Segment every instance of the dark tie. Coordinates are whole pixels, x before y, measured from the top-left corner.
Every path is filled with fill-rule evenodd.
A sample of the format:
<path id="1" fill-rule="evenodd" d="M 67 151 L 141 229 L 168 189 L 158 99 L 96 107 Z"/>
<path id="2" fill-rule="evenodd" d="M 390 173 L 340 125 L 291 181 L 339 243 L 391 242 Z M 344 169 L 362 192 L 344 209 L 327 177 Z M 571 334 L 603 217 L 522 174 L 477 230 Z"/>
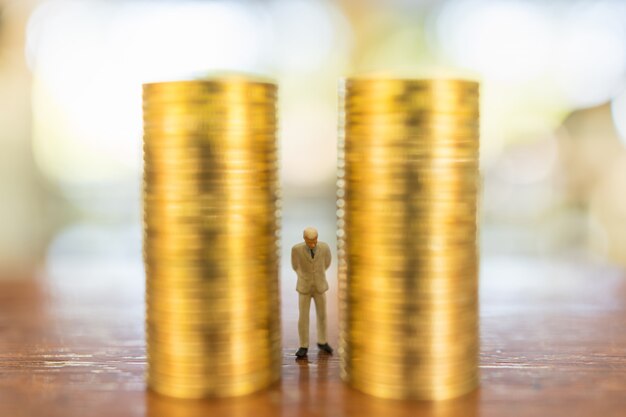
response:
<path id="1" fill-rule="evenodd" d="M 313 259 L 314 257 L 314 253 L 313 249 L 310 249 L 311 255 Z"/>

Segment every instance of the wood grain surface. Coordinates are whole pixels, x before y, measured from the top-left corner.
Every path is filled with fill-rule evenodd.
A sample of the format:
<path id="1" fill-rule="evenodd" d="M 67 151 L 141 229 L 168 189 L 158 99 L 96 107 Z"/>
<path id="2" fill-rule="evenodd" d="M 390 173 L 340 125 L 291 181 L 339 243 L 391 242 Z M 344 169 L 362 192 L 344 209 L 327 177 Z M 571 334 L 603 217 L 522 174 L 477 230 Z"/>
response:
<path id="1" fill-rule="evenodd" d="M 284 352 L 282 381 L 271 389 L 241 398 L 198 401 L 187 401 L 165 398 L 146 390 L 144 380 L 146 362 L 143 328 L 143 277 L 137 272 L 118 274 L 113 270 L 84 267 L 65 272 L 43 273 L 28 279 L 0 279 L 0 417 L 145 416 L 191 417 L 210 416 L 525 416 L 626 416 L 626 278 L 620 269 L 573 260 L 546 260 L 500 258 L 483 261 L 481 279 L 481 389 L 461 398 L 437 403 L 380 400 L 355 391 L 340 381 L 337 356 L 324 356 L 313 349 L 307 361 L 297 362 L 293 355 L 297 347 L 295 294 L 288 271 L 284 271 L 282 284 Z M 336 300 L 329 304 L 330 339 L 336 347 L 337 335 Z M 334 284 L 328 299 L 336 297 Z"/>

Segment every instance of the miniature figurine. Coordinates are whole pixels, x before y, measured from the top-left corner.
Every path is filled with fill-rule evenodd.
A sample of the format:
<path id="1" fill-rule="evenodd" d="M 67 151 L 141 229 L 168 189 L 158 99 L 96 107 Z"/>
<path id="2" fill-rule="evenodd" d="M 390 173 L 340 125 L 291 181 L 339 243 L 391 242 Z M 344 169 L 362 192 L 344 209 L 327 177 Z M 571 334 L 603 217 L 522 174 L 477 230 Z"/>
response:
<path id="1" fill-rule="evenodd" d="M 331 355 L 333 350 L 327 342 L 326 333 L 326 292 L 329 288 L 325 273 L 331 263 L 331 253 L 328 245 L 322 241 L 318 242 L 318 231 L 312 227 L 308 227 L 303 231 L 304 242 L 293 246 L 291 254 L 292 267 L 297 274 L 297 283 L 296 290 L 299 294 L 299 314 L 298 327 L 300 347 L 296 353 L 297 358 L 307 357 L 309 341 L 309 316 L 311 299 L 314 300 L 317 319 L 317 328 L 318 348 Z"/>

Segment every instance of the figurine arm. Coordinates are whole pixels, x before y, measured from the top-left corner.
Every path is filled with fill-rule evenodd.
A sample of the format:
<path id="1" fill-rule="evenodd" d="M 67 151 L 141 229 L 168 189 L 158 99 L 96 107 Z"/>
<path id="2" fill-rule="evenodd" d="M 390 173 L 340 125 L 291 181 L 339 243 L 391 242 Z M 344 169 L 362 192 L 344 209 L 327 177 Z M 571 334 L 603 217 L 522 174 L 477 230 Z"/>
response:
<path id="1" fill-rule="evenodd" d="M 329 247 L 328 249 L 325 261 L 325 269 L 328 269 L 331 264 L 331 262 L 332 256 Z"/>
<path id="2" fill-rule="evenodd" d="M 295 247 L 293 247 L 291 253 L 291 261 L 292 269 L 295 271 L 297 271 L 297 259 L 295 249 Z"/>

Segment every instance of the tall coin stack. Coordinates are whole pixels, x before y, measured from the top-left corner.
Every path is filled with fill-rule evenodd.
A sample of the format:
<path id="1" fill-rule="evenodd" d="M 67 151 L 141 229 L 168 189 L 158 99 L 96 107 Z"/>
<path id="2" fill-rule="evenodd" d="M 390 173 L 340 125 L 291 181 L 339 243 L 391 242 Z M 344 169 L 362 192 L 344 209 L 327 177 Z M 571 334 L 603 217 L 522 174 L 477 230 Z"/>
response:
<path id="1" fill-rule="evenodd" d="M 278 266 L 278 203 L 276 124 L 276 87 L 273 83 L 242 77 L 145 84 L 143 91 L 144 128 L 144 251 L 146 273 L 148 386 L 161 394 L 183 398 L 217 397 L 243 395 L 266 387 L 279 379 L 281 362 Z"/>
<path id="2" fill-rule="evenodd" d="M 340 283 L 340 346 L 342 378 L 358 390 L 383 398 L 437 400 L 460 396 L 478 386 L 478 274 L 476 213 L 478 180 L 479 95 L 477 82 L 445 79 L 421 80 L 354 78 L 343 81 L 340 87 L 340 120 L 338 192 L 338 244 Z"/>

